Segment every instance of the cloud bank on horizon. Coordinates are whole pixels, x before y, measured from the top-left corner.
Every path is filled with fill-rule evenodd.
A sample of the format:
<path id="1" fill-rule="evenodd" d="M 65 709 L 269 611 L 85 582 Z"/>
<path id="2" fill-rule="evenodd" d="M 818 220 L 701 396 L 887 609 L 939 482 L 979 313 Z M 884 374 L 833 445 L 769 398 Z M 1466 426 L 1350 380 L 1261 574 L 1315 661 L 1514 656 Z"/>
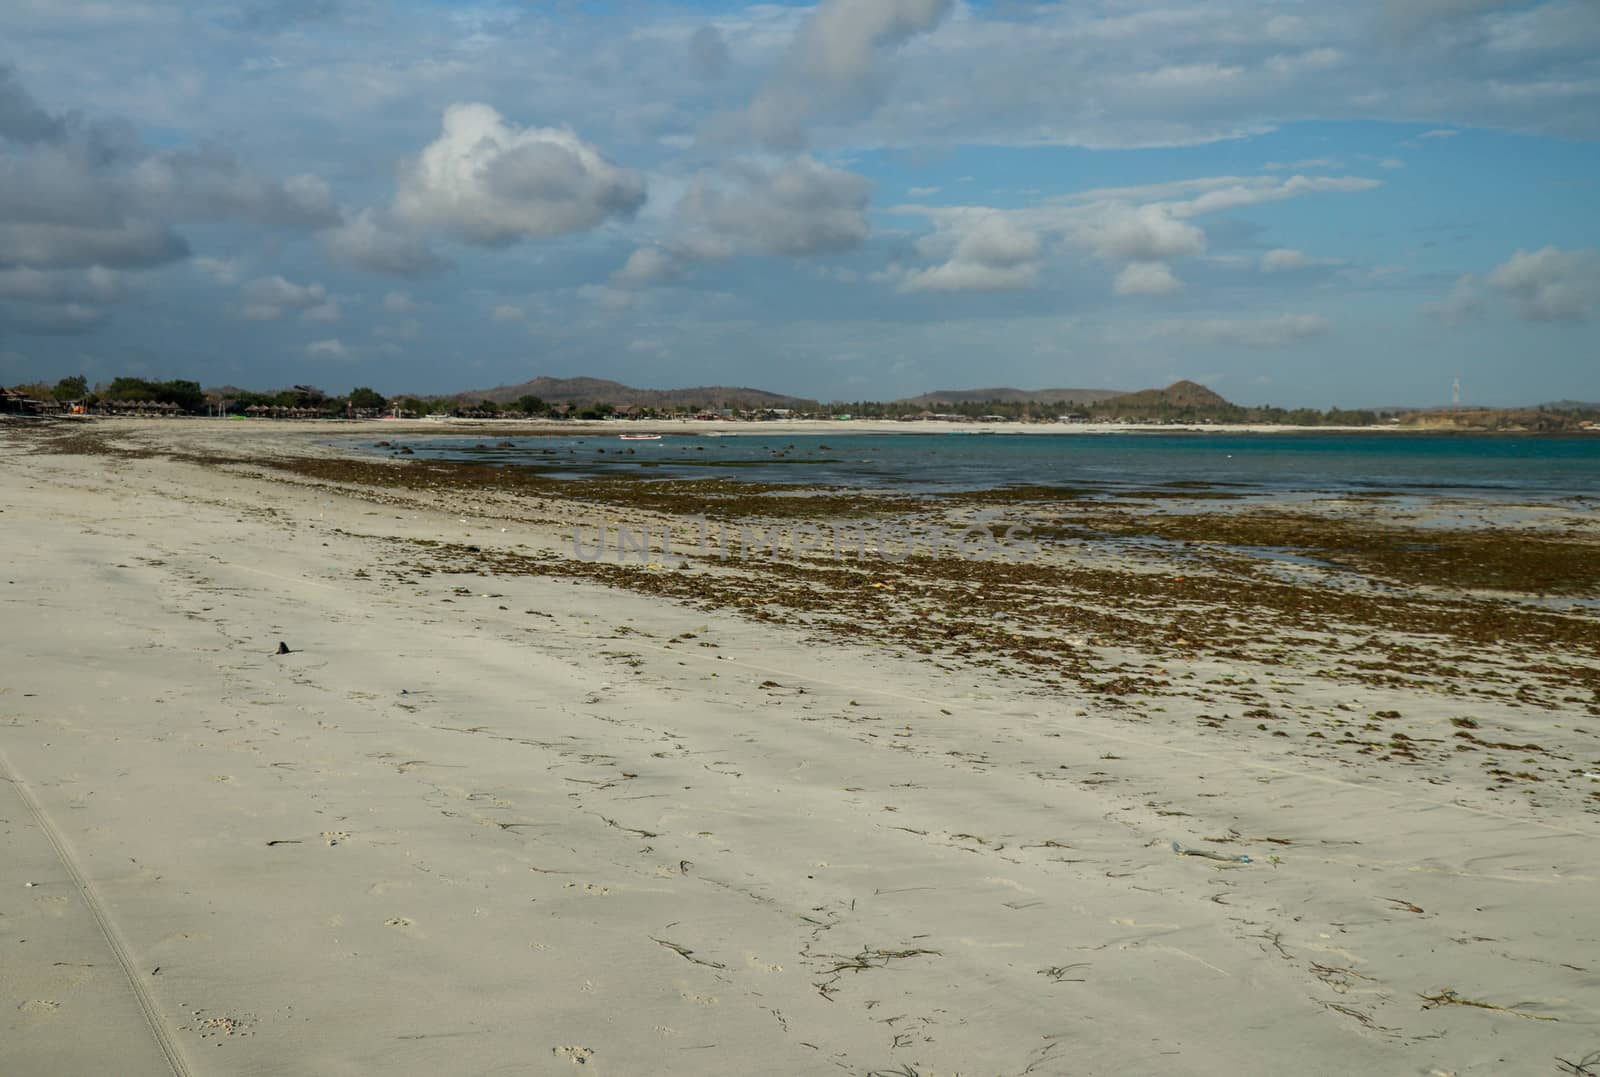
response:
<path id="1" fill-rule="evenodd" d="M 426 392 L 587 373 L 650 386 L 741 383 L 827 399 L 884 398 L 973 383 L 1136 388 L 1192 377 L 1242 402 L 1357 405 L 1442 402 L 1455 376 L 1484 404 L 1600 396 L 1600 8 L 1590 0 L 1358 0 L 1339 6 L 1280 0 L 1100 0 L 1071 4 L 920 0 L 594 5 L 351 0 L 66 6 L 23 0 L 0 13 L 0 382 L 127 373 L 266 387 L 300 382 Z"/>

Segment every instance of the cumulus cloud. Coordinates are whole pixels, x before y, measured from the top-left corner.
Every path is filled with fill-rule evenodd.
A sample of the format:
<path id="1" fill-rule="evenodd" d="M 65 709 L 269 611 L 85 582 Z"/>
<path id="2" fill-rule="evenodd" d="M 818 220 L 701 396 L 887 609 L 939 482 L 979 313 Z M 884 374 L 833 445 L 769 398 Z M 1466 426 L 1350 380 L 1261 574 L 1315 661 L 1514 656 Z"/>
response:
<path id="1" fill-rule="evenodd" d="M 162 215 L 194 219 L 244 219 L 266 225 L 314 229 L 333 225 L 340 217 L 328 184 L 315 175 L 302 174 L 280 182 L 247 170 L 230 152 L 216 146 L 158 154 L 142 160 L 131 171 L 127 180 L 132 194 L 147 209 Z"/>
<path id="2" fill-rule="evenodd" d="M 645 285 L 672 280 L 682 274 L 681 260 L 659 247 L 641 247 L 632 253 L 622 267 L 613 276 L 613 282 L 624 285 Z"/>
<path id="3" fill-rule="evenodd" d="M 403 223 L 395 221 L 387 212 L 366 208 L 355 214 L 338 227 L 325 233 L 322 241 L 331 255 L 345 264 L 379 273 L 403 277 L 419 277 L 439 271 L 450 263 L 432 250 L 425 237 Z"/>
<path id="4" fill-rule="evenodd" d="M 886 90 L 886 76 L 881 66 L 884 54 L 935 28 L 952 8 L 952 0 L 823 0 L 800 25 L 775 74 L 739 119 L 748 132 L 767 145 L 790 150 L 802 148 L 808 140 L 808 123 L 819 114 L 862 113 L 870 110 Z"/>
<path id="5" fill-rule="evenodd" d="M 1150 330 L 1149 335 L 1158 338 L 1180 338 L 1230 346 L 1270 349 L 1283 347 L 1324 334 L 1329 330 L 1328 320 L 1320 315 L 1284 313 L 1274 318 L 1260 319 L 1218 318 L 1190 318 L 1169 320 L 1159 323 Z"/>
<path id="6" fill-rule="evenodd" d="M 1134 262 L 1126 267 L 1114 281 L 1114 290 L 1118 295 L 1127 296 L 1139 295 L 1160 296 L 1171 295 L 1182 291 L 1184 285 L 1172 272 L 1169 266 L 1161 262 Z"/>
<path id="7" fill-rule="evenodd" d="M 86 332 L 98 327 L 108 316 L 108 306 L 125 298 L 129 287 L 123 274 L 97 266 L 84 270 L 39 270 L 26 267 L 0 269 L 0 324 L 19 332 L 56 335 Z"/>
<path id="8" fill-rule="evenodd" d="M 1032 206 L 1016 209 L 970 206 L 899 205 L 892 212 L 924 216 L 934 223 L 935 232 L 917 247 L 926 258 L 943 257 L 940 243 L 951 247 L 950 238 L 986 219 L 1003 219 L 1019 230 L 1042 236 L 1058 235 L 1103 261 L 1122 264 L 1113 286 L 1120 295 L 1171 295 L 1184 287 L 1169 265 L 1174 260 L 1205 255 L 1208 244 L 1206 232 L 1192 219 L 1220 211 L 1323 193 L 1363 191 L 1379 186 L 1378 181 L 1357 177 L 1258 176 L 1205 177 L 1132 187 L 1100 188 L 1044 199 Z M 1007 276 L 971 271 L 968 264 L 926 278 L 976 281 L 1009 279 L 1013 287 L 1032 280 L 1038 266 Z M 1306 258 L 1305 264 L 1336 264 L 1289 252 L 1272 257 L 1273 269 L 1287 268 L 1291 256 Z M 900 283 L 923 280 L 921 272 L 889 272 L 885 278 Z"/>
<path id="9" fill-rule="evenodd" d="M 1473 274 L 1465 274 L 1458 279 L 1447 298 L 1439 302 L 1425 304 L 1422 309 L 1424 314 L 1447 326 L 1457 327 L 1482 316 L 1487 308 L 1478 277 Z"/>
<path id="10" fill-rule="evenodd" d="M 98 326 L 127 292 L 117 271 L 148 270 L 187 258 L 191 248 L 176 226 L 188 221 L 243 222 L 283 229 L 319 229 L 339 219 L 329 187 L 319 178 L 307 173 L 282 181 L 250 169 L 232 153 L 214 145 L 172 148 L 150 146 L 140 139 L 131 124 L 49 112 L 30 96 L 10 68 L 0 68 L 0 267 L 13 293 L 0 311 L 0 326 L 31 332 L 83 332 Z M 309 321 L 336 320 L 338 305 L 326 300 L 301 311 Z M 206 259 L 197 267 L 225 280 L 225 263 Z"/>
<path id="11" fill-rule="evenodd" d="M 1156 262 L 1178 257 L 1198 256 L 1206 250 L 1206 235 L 1199 227 L 1176 218 L 1170 207 L 1159 205 L 1132 206 L 1109 204 L 1082 221 L 1076 229 L 1077 238 L 1102 258 L 1115 261 Z"/>
<path id="12" fill-rule="evenodd" d="M 0 138 L 20 143 L 31 143 L 58 138 L 62 132 L 62 121 L 42 108 L 19 82 L 11 65 L 0 65 Z"/>
<path id="13" fill-rule="evenodd" d="M 679 231 L 672 240 L 673 250 L 682 256 L 703 259 L 730 256 L 741 251 L 793 256 L 843 252 L 859 246 L 870 234 L 865 211 L 871 196 L 872 182 L 857 174 L 836 169 L 808 157 L 800 157 L 775 166 L 736 162 L 720 170 L 699 172 L 672 213 Z"/>
<path id="14" fill-rule="evenodd" d="M 170 227 L 154 221 L 124 221 L 100 225 L 90 224 L 78 225 L 31 221 L 5 221 L 0 209 L 0 266 L 29 266 L 39 268 L 60 268 L 102 266 L 123 269 L 143 269 L 181 260 L 191 252 L 188 243 Z"/>
<path id="15" fill-rule="evenodd" d="M 491 246 L 587 231 L 609 220 L 631 218 L 645 202 L 645 181 L 638 173 L 613 165 L 570 130 L 551 128 L 520 128 L 506 122 L 496 110 L 485 104 L 454 104 L 444 112 L 442 132 L 405 170 L 393 207 L 397 217 L 421 226 L 442 228 L 468 243 Z"/>
<path id="16" fill-rule="evenodd" d="M 1524 319 L 1538 321 L 1575 321 L 1589 319 L 1600 307 L 1600 253 L 1593 249 L 1567 251 L 1549 246 L 1535 252 L 1518 251 L 1488 276 L 1488 284 L 1510 298 L 1518 315 Z"/>
<path id="17" fill-rule="evenodd" d="M 522 307 L 511 304 L 500 304 L 493 308 L 491 314 L 493 320 L 498 323 L 505 324 L 524 321 L 526 317 L 526 312 Z"/>
<path id="18" fill-rule="evenodd" d="M 242 305 L 239 312 L 245 319 L 261 321 L 278 320 L 298 313 L 302 321 L 309 323 L 328 323 L 338 321 L 341 315 L 338 303 L 321 283 L 302 285 L 294 283 L 279 275 L 252 280 L 241 291 Z"/>
<path id="19" fill-rule="evenodd" d="M 408 313 L 416 309 L 416 301 L 407 293 L 402 291 L 394 290 L 388 292 L 384 297 L 382 303 L 383 310 L 389 313 L 399 314 Z"/>
<path id="20" fill-rule="evenodd" d="M 905 276 L 898 285 L 902 291 L 993 291 L 1023 288 L 1033 283 L 1039 273 L 1042 243 L 1037 233 L 1023 229 L 1001 214 L 995 213 L 964 221 L 953 232 L 954 245 L 947 259 L 941 263 Z"/>

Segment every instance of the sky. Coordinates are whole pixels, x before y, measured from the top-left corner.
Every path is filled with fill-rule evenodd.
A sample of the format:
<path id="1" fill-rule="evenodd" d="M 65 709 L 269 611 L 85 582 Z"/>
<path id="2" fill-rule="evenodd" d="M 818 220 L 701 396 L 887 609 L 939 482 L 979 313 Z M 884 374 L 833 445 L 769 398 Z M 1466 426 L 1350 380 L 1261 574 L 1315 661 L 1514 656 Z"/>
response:
<path id="1" fill-rule="evenodd" d="M 602 376 L 641 386 L 745 385 L 825 400 L 889 399 L 931 390 L 990 386 L 1140 389 L 1192 378 L 1241 403 L 1347 407 L 1446 404 L 1458 376 L 1466 403 L 1505 405 L 1600 397 L 1600 3 L 1594 0 L 1090 1 L 826 0 L 813 4 L 287 0 L 202 4 L 146 0 L 9 0 L 0 10 L 0 385 L 67 376 L 190 378 L 209 386 L 368 385 L 388 394 L 452 392 L 549 377 Z"/>

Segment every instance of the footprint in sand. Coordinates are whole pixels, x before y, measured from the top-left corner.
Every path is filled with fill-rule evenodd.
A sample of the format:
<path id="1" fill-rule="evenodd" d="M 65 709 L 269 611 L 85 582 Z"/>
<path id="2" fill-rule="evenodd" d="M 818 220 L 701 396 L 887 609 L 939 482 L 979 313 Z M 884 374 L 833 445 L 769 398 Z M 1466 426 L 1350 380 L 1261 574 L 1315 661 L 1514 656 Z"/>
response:
<path id="1" fill-rule="evenodd" d="M 586 1065 L 594 1056 L 594 1051 L 586 1047 L 573 1045 L 563 1045 L 552 1048 L 552 1053 L 558 1057 L 562 1057 L 575 1064 Z"/>
<path id="2" fill-rule="evenodd" d="M 52 918 L 60 918 L 64 916 L 70 903 L 68 898 L 57 895 L 35 898 L 35 902 L 40 907 L 39 911 Z"/>
<path id="3" fill-rule="evenodd" d="M 414 921 L 405 917 L 394 917 L 385 921 L 385 926 L 400 929 L 408 929 L 414 926 Z"/>
<path id="4" fill-rule="evenodd" d="M 60 1007 L 62 1003 L 52 1000 L 36 1000 L 25 1001 L 17 1007 L 18 1011 L 30 1018 L 41 1018 L 53 1016 Z"/>
<path id="5" fill-rule="evenodd" d="M 326 831 L 321 833 L 321 837 L 329 847 L 337 846 L 343 842 L 349 840 L 350 835 L 346 832 L 340 831 Z"/>

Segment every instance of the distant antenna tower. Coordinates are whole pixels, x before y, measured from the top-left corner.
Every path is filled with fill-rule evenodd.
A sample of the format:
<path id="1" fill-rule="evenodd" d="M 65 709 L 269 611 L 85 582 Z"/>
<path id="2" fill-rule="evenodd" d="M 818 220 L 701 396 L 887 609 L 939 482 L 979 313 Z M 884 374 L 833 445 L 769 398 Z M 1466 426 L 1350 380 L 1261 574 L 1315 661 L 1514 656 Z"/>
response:
<path id="1" fill-rule="evenodd" d="M 1452 400 L 1453 406 L 1459 408 L 1461 404 L 1461 380 L 1459 375 L 1454 378 L 1452 389 Z"/>

